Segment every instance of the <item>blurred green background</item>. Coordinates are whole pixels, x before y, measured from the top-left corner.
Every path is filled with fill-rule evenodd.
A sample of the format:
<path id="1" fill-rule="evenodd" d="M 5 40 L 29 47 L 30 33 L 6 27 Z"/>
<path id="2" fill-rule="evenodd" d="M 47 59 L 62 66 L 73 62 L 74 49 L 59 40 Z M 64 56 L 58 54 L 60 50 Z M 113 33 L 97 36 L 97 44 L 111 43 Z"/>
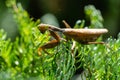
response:
<path id="1" fill-rule="evenodd" d="M 64 27 L 62 23 L 62 20 L 65 20 L 72 26 L 70 27 L 74 26 L 75 22 L 80 19 L 85 19 L 84 8 L 87 5 L 91 4 L 95 6 L 96 8 L 100 10 L 104 19 L 104 27 L 108 29 L 109 31 L 110 32 L 106 35 L 109 36 L 117 37 L 117 35 L 120 31 L 120 12 L 120 0 L 17 0 L 17 2 L 20 2 L 24 8 L 24 9 L 28 11 L 29 15 L 35 19 L 33 20 L 41 19 L 42 22 L 52 24 L 58 26 Z M 13 16 L 10 10 L 10 9 L 7 8 L 5 4 L 5 0 L 0 0 L 0 28 L 2 28 L 7 32 L 8 36 L 9 37 L 13 40 L 14 40 L 16 35 L 18 35 L 17 25 L 16 24 L 13 18 Z M 87 21 L 86 26 L 89 25 L 89 21 Z"/>

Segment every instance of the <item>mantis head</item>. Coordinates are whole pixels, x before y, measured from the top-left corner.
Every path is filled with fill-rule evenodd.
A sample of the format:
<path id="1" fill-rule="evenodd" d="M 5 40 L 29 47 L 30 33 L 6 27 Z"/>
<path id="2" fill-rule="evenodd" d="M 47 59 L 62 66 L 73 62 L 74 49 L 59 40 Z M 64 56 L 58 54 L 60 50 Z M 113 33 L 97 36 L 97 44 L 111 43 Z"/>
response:
<path id="1" fill-rule="evenodd" d="M 52 25 L 46 24 L 40 24 L 38 25 L 38 29 L 39 29 L 41 33 L 45 33 L 46 29 L 47 30 L 60 31 L 60 32 L 64 31 L 62 29 Z"/>
<path id="2" fill-rule="evenodd" d="M 38 24 L 38 29 L 39 29 L 41 33 L 45 33 L 46 30 L 48 30 L 48 26 L 44 24 L 40 24 L 39 26 Z"/>

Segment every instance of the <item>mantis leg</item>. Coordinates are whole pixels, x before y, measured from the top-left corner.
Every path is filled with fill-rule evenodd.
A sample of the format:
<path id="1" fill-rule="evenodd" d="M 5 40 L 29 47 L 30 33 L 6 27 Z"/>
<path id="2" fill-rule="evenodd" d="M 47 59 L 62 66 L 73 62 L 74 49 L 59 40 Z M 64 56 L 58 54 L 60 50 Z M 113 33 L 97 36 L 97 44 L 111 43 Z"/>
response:
<path id="1" fill-rule="evenodd" d="M 55 31 L 54 33 L 54 31 L 50 29 L 49 32 L 50 30 L 50 35 L 55 38 L 59 43 L 61 38 Z"/>
<path id="2" fill-rule="evenodd" d="M 103 42 L 89 42 L 86 44 L 106 44 Z"/>
<path id="3" fill-rule="evenodd" d="M 103 44 L 108 48 L 111 50 L 114 50 L 109 46 L 110 45 L 104 42 L 89 42 L 86 44 Z"/>
<path id="4" fill-rule="evenodd" d="M 42 50 L 46 53 L 48 54 L 48 52 L 44 50 L 47 49 L 54 48 L 56 46 L 60 43 L 60 36 L 55 32 L 51 30 L 49 30 L 52 37 L 53 36 L 55 39 L 51 41 L 50 41 L 44 45 L 39 48 L 38 49 L 38 54 L 41 55 L 41 50 Z"/>
<path id="5" fill-rule="evenodd" d="M 39 48 L 38 49 L 38 55 L 41 55 L 41 50 L 42 50 L 47 53 L 49 52 L 45 51 L 45 49 L 48 49 L 53 48 L 59 44 L 59 42 L 55 39 L 47 43 Z"/>
<path id="6" fill-rule="evenodd" d="M 69 24 L 64 20 L 61 22 L 63 22 L 66 28 L 71 28 Z"/>

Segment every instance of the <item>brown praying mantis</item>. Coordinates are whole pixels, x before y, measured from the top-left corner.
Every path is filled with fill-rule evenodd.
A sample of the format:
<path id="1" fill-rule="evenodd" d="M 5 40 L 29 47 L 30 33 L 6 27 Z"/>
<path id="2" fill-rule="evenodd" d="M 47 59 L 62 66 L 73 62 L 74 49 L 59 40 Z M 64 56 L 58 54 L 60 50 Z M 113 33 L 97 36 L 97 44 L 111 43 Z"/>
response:
<path id="1" fill-rule="evenodd" d="M 52 25 L 46 24 L 42 24 L 38 25 L 38 29 L 39 29 L 41 33 L 45 33 L 45 31 L 49 31 L 51 36 L 52 36 L 56 39 L 54 39 L 42 46 L 38 48 L 38 54 L 41 55 L 41 50 L 42 50 L 47 53 L 48 52 L 44 50 L 46 49 L 49 49 L 54 47 L 58 45 L 62 39 L 57 33 L 57 31 L 58 31 L 64 34 L 67 38 L 72 39 L 78 42 L 78 43 L 85 44 L 104 44 L 104 42 L 95 42 L 98 38 L 100 36 L 103 34 L 107 33 L 108 31 L 108 30 L 104 28 L 102 29 L 75 29 L 71 28 L 67 22 L 65 21 L 62 22 L 65 24 L 66 28 L 59 28 Z"/>

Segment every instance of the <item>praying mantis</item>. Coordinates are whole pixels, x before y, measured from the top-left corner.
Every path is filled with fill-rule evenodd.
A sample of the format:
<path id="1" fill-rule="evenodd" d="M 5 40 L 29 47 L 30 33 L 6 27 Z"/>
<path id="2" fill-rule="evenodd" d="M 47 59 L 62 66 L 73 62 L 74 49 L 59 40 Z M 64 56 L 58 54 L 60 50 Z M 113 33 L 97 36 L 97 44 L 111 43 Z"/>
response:
<path id="1" fill-rule="evenodd" d="M 44 31 L 49 31 L 51 36 L 52 36 L 56 39 L 54 39 L 50 41 L 44 45 L 38 48 L 38 54 L 41 55 L 41 50 L 42 50 L 47 53 L 48 52 L 44 49 L 49 49 L 54 47 L 58 45 L 59 43 L 60 45 L 60 40 L 64 40 L 64 39 L 60 37 L 57 33 L 58 32 L 60 32 L 66 36 L 67 38 L 72 39 L 78 42 L 78 43 L 85 44 L 104 44 L 104 42 L 95 42 L 99 37 L 100 36 L 103 34 L 107 33 L 108 31 L 108 30 L 104 28 L 100 29 L 75 29 L 71 28 L 67 22 L 63 20 L 64 25 L 65 23 L 66 28 L 59 28 L 55 26 L 47 24 L 39 24 L 38 26 L 38 30 L 39 28 L 40 32 L 44 34 L 46 32 Z"/>

